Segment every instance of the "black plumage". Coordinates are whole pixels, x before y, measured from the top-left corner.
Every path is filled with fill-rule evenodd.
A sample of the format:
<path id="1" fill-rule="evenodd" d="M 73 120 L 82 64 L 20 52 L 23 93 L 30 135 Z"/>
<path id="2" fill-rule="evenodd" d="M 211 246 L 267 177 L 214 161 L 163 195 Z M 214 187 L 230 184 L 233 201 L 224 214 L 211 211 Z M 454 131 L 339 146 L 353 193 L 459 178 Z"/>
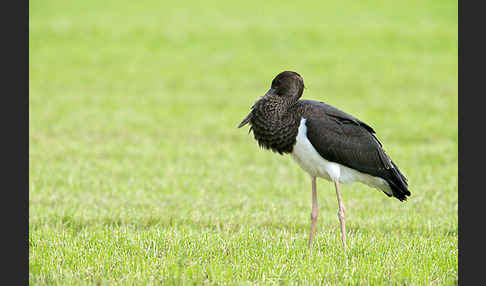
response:
<path id="1" fill-rule="evenodd" d="M 305 119 L 306 134 L 307 138 L 321 157 L 330 162 L 334 162 L 371 176 L 381 178 L 387 182 L 391 190 L 391 194 L 385 192 L 388 196 L 392 196 L 402 201 L 407 199 L 410 194 L 406 177 L 400 171 L 396 165 L 385 152 L 372 127 L 355 117 L 336 108 L 322 102 L 310 100 L 300 100 L 304 89 L 303 79 L 298 73 L 286 71 L 277 75 L 272 82 L 271 89 L 252 106 L 251 111 L 238 127 L 250 124 L 250 132 L 253 131 L 254 137 L 262 148 L 269 149 L 280 154 L 292 153 L 296 143 L 296 139 L 302 119 Z"/>
<path id="2" fill-rule="evenodd" d="M 374 130 L 368 125 L 348 114 L 321 102 L 311 101 L 301 101 L 301 104 L 312 106 L 311 111 L 303 114 L 303 118 L 308 118 L 306 122 L 307 128 L 307 137 L 314 147 L 322 157 L 329 161 L 338 163 L 356 170 L 360 172 L 384 179 L 390 186 L 393 196 L 401 201 L 406 200 L 406 196 L 410 195 L 407 180 L 385 152 L 382 145 L 374 135 Z"/>

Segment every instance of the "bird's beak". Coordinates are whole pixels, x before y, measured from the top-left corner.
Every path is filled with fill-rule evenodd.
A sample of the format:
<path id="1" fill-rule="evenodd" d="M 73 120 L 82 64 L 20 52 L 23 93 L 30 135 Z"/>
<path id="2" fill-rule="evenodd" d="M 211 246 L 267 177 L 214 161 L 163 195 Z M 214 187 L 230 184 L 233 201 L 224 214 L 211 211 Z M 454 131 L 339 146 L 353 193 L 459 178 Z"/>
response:
<path id="1" fill-rule="evenodd" d="M 249 123 L 250 119 L 252 118 L 253 114 L 251 111 L 243 120 L 238 126 L 239 129 L 248 123 Z M 270 88 L 262 98 L 272 94 L 276 91 L 275 90 L 274 88 Z"/>
<path id="2" fill-rule="evenodd" d="M 265 97 L 274 93 L 275 91 L 275 89 L 274 88 L 270 88 L 266 93 L 264 96 Z"/>
<path id="3" fill-rule="evenodd" d="M 252 116 L 252 115 L 251 111 L 243 120 L 238 126 L 238 128 L 240 128 L 247 124 L 247 122 L 248 124 Z"/>

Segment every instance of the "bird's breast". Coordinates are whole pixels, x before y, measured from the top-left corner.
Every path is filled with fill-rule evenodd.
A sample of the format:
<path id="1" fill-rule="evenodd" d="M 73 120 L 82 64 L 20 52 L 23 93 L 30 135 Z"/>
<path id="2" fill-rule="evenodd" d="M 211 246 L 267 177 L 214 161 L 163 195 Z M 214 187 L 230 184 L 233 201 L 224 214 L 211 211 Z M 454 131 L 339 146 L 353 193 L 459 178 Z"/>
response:
<path id="1" fill-rule="evenodd" d="M 256 115 L 252 118 L 251 123 L 253 133 L 255 138 L 261 147 L 277 152 L 281 154 L 286 153 L 291 153 L 295 142 L 298 130 L 298 125 L 289 118 L 275 118 Z"/>

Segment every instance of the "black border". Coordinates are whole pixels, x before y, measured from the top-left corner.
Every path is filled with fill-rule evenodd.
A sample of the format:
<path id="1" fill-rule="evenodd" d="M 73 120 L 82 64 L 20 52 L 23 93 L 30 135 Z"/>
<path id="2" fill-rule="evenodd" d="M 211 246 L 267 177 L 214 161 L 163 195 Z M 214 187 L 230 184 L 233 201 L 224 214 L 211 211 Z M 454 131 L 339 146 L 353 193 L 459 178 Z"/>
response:
<path id="1" fill-rule="evenodd" d="M 29 0 L 24 1 L 11 1 L 3 2 L 0 20 L 2 32 L 1 37 L 2 61 L 2 121 L 4 126 L 2 134 L 2 149 L 4 156 L 1 161 L 3 166 L 2 177 L 2 198 L 1 217 L 6 223 L 2 225 L 2 257 L 4 261 L 2 269 L 2 281 L 15 285 L 29 285 L 29 237 L 28 233 L 29 219 L 29 45 Z"/>
<path id="2" fill-rule="evenodd" d="M 478 5 L 474 8 L 470 1 L 458 1 L 458 135 L 458 251 L 458 285 L 480 285 L 486 274 L 484 247 L 486 237 L 482 234 L 484 230 L 486 214 L 482 210 L 486 209 L 484 197 L 486 193 L 484 186 L 485 169 L 484 165 L 485 157 L 485 140 L 482 135 L 486 129 L 486 121 L 482 116 L 486 114 L 484 110 L 486 106 L 484 102 L 485 90 L 483 86 L 485 76 L 483 71 L 485 67 L 483 55 L 486 47 L 484 43 L 484 10 Z"/>

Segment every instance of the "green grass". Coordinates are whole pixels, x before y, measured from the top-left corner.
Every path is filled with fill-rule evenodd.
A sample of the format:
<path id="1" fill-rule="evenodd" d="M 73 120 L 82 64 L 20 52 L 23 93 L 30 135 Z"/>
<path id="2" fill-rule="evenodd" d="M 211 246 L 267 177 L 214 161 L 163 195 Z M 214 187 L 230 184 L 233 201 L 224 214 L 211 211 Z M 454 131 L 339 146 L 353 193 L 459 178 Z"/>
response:
<path id="1" fill-rule="evenodd" d="M 31 285 L 181 285 L 277 285 L 457 285 L 458 104 L 457 99 L 457 3 L 452 1 L 288 1 L 190 2 L 178 1 L 38 1 L 30 1 L 29 48 L 30 61 L 29 248 L 29 276 Z M 294 70 L 303 75 L 306 85 L 303 98 L 322 100 L 354 115 L 373 126 L 388 153 L 408 177 L 412 196 L 404 204 L 362 184 L 343 185 L 342 194 L 346 208 L 349 250 L 342 252 L 336 198 L 332 184 L 322 179 L 317 182 L 320 209 L 313 257 L 307 248 L 311 206 L 311 184 L 307 175 L 289 158 L 259 149 L 247 130 L 236 128 L 255 100 L 267 90 L 273 77 L 282 70 Z"/>

